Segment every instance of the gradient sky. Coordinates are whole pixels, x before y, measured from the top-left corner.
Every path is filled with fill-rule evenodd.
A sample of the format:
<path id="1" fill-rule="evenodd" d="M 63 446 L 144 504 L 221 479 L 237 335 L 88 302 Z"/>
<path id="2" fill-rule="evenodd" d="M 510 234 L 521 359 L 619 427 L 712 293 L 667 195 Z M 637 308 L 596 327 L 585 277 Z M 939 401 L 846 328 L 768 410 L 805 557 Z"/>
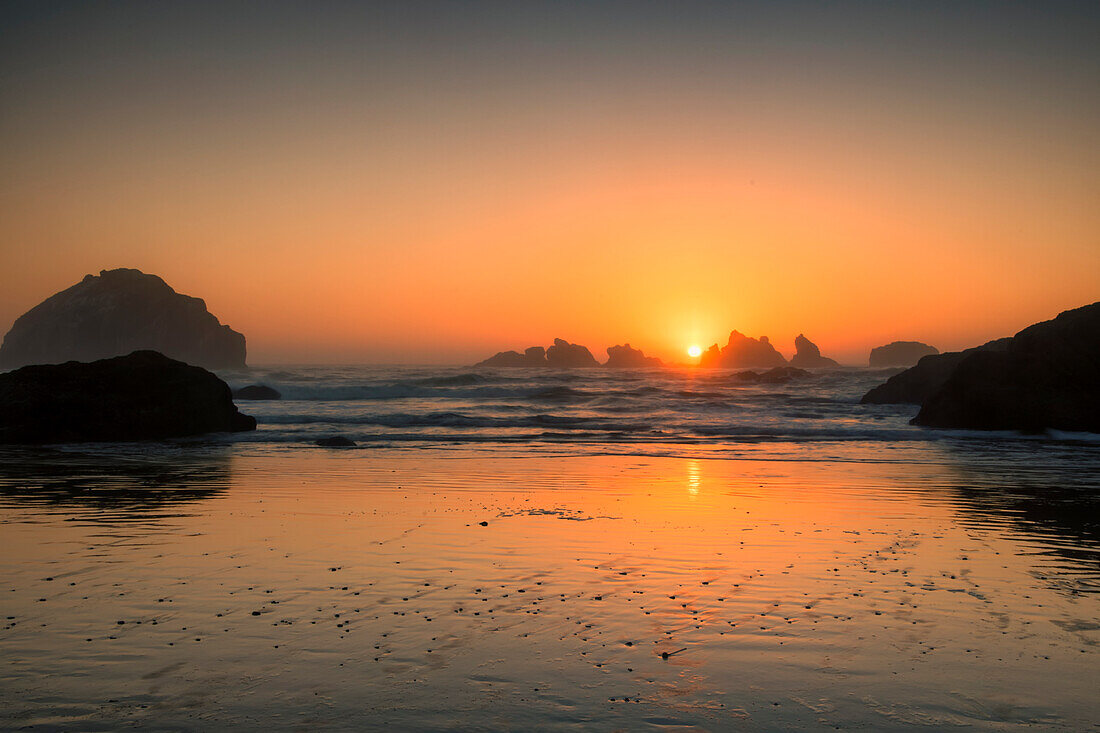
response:
<path id="1" fill-rule="evenodd" d="M 626 341 L 666 359 L 683 359 L 688 344 L 725 343 L 730 329 L 770 337 L 788 357 L 800 331 L 845 363 L 865 362 L 868 348 L 897 339 L 920 339 L 945 349 L 971 346 L 1100 298 L 1100 3 L 881 2 L 877 3 L 459 3 L 48 3 L 4 3 L 0 20 L 0 331 L 45 297 L 100 269 L 127 266 L 158 274 L 179 291 L 205 298 L 213 313 L 248 337 L 250 362 L 470 362 L 502 349 L 549 343 L 556 335 L 585 344 L 602 359 L 605 346 Z"/>

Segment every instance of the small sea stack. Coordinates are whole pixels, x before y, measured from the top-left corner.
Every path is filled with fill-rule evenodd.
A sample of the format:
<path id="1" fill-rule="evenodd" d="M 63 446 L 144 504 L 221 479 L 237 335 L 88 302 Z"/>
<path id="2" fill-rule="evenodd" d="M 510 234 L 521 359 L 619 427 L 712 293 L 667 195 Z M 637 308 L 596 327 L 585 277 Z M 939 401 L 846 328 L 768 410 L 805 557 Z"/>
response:
<path id="1" fill-rule="evenodd" d="M 819 347 L 801 333 L 795 339 L 796 354 L 791 358 L 790 365 L 801 369 L 816 368 L 827 368 L 840 366 L 835 360 L 822 356 Z"/>
<path id="2" fill-rule="evenodd" d="M 642 350 L 633 348 L 627 343 L 622 345 L 611 346 L 607 348 L 608 360 L 603 366 L 610 368 L 635 368 L 658 367 L 662 365 L 662 361 L 656 357 L 647 357 Z"/>
<path id="3" fill-rule="evenodd" d="M 535 346 L 527 348 L 522 354 L 515 351 L 499 352 L 492 357 L 474 365 L 476 367 L 493 367 L 516 368 L 545 367 L 564 369 L 596 367 L 600 366 L 586 346 L 570 343 L 563 339 L 556 338 L 551 346 L 546 348 Z"/>
<path id="4" fill-rule="evenodd" d="M 250 400 L 254 401 L 269 400 L 281 400 L 282 394 L 273 388 L 266 385 L 250 385 L 238 389 L 233 392 L 233 398 L 241 400 Z"/>

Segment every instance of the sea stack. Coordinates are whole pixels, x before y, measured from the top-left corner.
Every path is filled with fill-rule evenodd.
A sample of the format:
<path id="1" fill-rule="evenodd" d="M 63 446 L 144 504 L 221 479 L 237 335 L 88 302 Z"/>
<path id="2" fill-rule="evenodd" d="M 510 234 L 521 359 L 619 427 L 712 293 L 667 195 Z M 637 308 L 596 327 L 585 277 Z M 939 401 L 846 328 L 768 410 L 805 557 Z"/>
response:
<path id="1" fill-rule="evenodd" d="M 758 339 L 751 338 L 734 329 L 731 333 L 726 346 L 720 349 L 715 343 L 700 358 L 699 366 L 732 368 L 771 367 L 785 366 L 788 362 L 771 344 L 767 336 L 762 336 Z"/>
<path id="2" fill-rule="evenodd" d="M 584 368 L 600 366 L 587 348 L 578 344 L 572 344 L 558 337 L 550 347 L 529 347 L 521 354 L 515 351 L 499 352 L 493 356 L 474 365 L 476 367 L 526 368 L 535 367 L 570 368 Z"/>
<path id="3" fill-rule="evenodd" d="M 587 347 L 577 344 L 571 344 L 560 338 L 556 338 L 553 344 L 546 351 L 547 366 L 554 368 L 581 368 L 598 367 L 599 363 L 595 359 Z"/>
<path id="4" fill-rule="evenodd" d="M 513 350 L 500 352 L 489 358 L 474 365 L 476 367 L 494 367 L 515 368 L 546 367 L 545 349 L 541 347 L 529 347 L 522 354 Z"/>
<path id="5" fill-rule="evenodd" d="M 796 354 L 790 361 L 791 366 L 803 369 L 810 368 L 824 368 L 840 366 L 835 360 L 822 356 L 818 347 L 801 333 L 795 339 Z"/>
<path id="6" fill-rule="evenodd" d="M 53 364 L 70 361 L 87 362 L 126 354 L 138 350 L 152 350 L 187 363 L 211 369 L 241 368 L 245 366 L 246 348 L 244 335 L 223 324 L 207 310 L 204 300 L 177 293 L 159 277 L 133 269 L 102 270 L 98 276 L 88 275 L 79 283 L 50 297 L 18 318 L 0 345 L 0 368 L 10 369 L 30 364 Z"/>
<path id="7" fill-rule="evenodd" d="M 873 348 L 869 356 L 869 367 L 907 367 L 912 366 L 926 356 L 939 354 L 939 350 L 930 345 L 914 341 L 897 341 L 886 345 Z"/>
<path id="8" fill-rule="evenodd" d="M 628 344 L 611 346 L 606 349 L 609 359 L 603 366 L 611 368 L 634 368 L 657 367 L 663 365 L 658 357 L 647 357 L 642 350 L 633 348 Z"/>

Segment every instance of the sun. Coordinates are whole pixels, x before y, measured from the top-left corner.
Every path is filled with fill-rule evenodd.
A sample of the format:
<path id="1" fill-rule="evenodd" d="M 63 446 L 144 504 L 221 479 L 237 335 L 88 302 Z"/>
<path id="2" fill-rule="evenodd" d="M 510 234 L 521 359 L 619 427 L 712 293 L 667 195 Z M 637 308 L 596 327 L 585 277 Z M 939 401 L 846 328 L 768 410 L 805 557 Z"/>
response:
<path id="1" fill-rule="evenodd" d="M 697 358 L 701 356 L 703 349 L 698 345 L 690 345 L 687 350 L 688 355 L 692 358 Z"/>

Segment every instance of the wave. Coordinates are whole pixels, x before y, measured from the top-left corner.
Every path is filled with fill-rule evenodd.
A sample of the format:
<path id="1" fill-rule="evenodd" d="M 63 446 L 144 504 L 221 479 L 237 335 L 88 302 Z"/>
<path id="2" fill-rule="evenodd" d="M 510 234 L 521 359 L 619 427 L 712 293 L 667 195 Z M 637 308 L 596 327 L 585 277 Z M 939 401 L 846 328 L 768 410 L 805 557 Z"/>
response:
<path id="1" fill-rule="evenodd" d="M 684 443 L 715 448 L 779 442 L 836 444 L 863 441 L 884 445 L 940 442 L 954 437 L 907 425 L 915 410 L 909 406 L 863 406 L 858 397 L 881 380 L 881 374 L 867 370 L 838 370 L 780 384 L 730 382 L 728 373 L 693 373 L 671 370 L 623 374 L 610 370 L 542 371 L 537 370 L 485 371 L 432 368 L 315 367 L 251 372 L 244 383 L 266 383 L 283 393 L 284 400 L 241 404 L 245 411 L 257 417 L 261 429 L 253 436 L 233 436 L 232 440 L 294 444 L 309 443 L 323 434 L 342 434 L 359 443 L 376 445 L 412 443 L 459 444 L 505 443 L 654 444 Z M 246 375 L 234 374 L 236 385 Z"/>
<path id="2" fill-rule="evenodd" d="M 587 416 L 568 416 L 541 414 L 513 417 L 468 415 L 456 412 L 426 413 L 344 414 L 273 415 L 263 419 L 262 424 L 284 427 L 298 426 L 329 425 L 345 427 L 362 426 L 377 426 L 397 428 L 418 427 L 457 427 L 497 429 L 552 427 L 556 428 L 627 432 L 643 432 L 653 430 L 650 424 L 612 421 L 601 417 Z"/>
<path id="3" fill-rule="evenodd" d="M 457 386 L 468 386 L 485 382 L 488 379 L 483 375 L 475 373 L 462 373 L 464 374 L 436 377 L 430 377 L 414 380 L 410 380 L 411 383 L 426 386 L 440 386 L 444 387 Z"/>
<path id="4" fill-rule="evenodd" d="M 526 396 L 531 400 L 542 401 L 561 402 L 591 399 L 594 395 L 583 391 L 563 386 L 558 386 L 538 390 L 531 392 Z"/>

